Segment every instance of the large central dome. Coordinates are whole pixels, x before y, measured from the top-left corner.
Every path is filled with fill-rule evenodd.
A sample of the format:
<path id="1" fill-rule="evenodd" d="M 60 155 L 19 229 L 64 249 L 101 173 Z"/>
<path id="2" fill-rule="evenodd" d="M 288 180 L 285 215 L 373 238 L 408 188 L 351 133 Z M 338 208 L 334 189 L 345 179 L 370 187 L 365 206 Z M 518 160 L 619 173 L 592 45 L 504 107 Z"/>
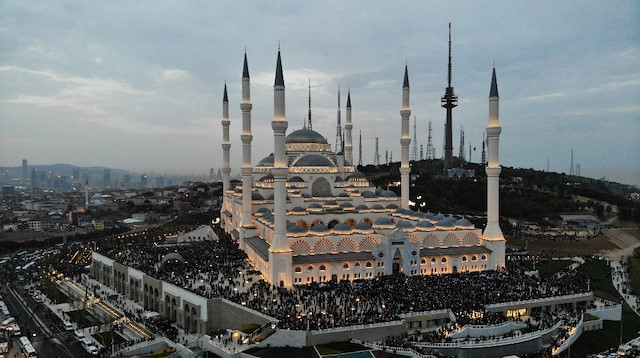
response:
<path id="1" fill-rule="evenodd" d="M 300 129 L 293 132 L 286 136 L 285 143 L 289 144 L 296 143 L 311 143 L 324 144 L 328 144 L 327 140 L 323 136 L 317 132 L 310 129 Z"/>

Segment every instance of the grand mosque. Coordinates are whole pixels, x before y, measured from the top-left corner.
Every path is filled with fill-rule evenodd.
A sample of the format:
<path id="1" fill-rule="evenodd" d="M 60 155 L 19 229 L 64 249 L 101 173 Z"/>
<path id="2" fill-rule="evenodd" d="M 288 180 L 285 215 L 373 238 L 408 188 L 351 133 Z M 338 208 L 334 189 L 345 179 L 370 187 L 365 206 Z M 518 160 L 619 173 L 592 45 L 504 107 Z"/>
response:
<path id="1" fill-rule="evenodd" d="M 347 97 L 344 148 L 336 153 L 325 137 L 308 126 L 287 133 L 288 123 L 285 113 L 285 84 L 280 51 L 278 50 L 274 88 L 273 153 L 253 165 L 251 155 L 251 115 L 250 78 L 246 52 L 244 58 L 241 107 L 242 115 L 242 183 L 234 187 L 230 185 L 230 151 L 228 97 L 225 84 L 223 102 L 223 199 L 220 225 L 236 240 L 251 262 L 267 282 L 280 287 L 323 281 L 368 279 L 388 274 L 426 275 L 499 269 L 505 267 L 505 239 L 498 225 L 499 208 L 498 191 L 500 168 L 498 153 L 500 132 L 498 91 L 494 67 L 489 97 L 487 185 L 487 223 L 483 232 L 465 218 L 412 210 L 409 204 L 409 144 L 410 91 L 408 70 L 405 66 L 400 115 L 398 126 L 401 149 L 401 189 L 399 198 L 393 191 L 375 188 L 353 164 L 352 118 L 350 92 Z"/>

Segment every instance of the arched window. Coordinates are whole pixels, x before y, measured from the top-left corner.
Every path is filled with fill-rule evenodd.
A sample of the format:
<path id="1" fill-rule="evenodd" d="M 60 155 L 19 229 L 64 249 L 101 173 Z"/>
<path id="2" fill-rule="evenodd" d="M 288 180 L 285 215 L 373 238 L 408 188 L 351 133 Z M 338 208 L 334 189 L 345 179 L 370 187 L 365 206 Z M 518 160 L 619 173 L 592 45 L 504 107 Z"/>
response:
<path id="1" fill-rule="evenodd" d="M 441 261 L 442 263 L 446 263 L 447 262 L 447 258 L 445 257 L 443 257 Z"/>
<path id="2" fill-rule="evenodd" d="M 295 267 L 295 273 L 301 273 L 301 271 L 302 271 L 300 266 L 296 266 L 298 267 Z"/>
<path id="3" fill-rule="evenodd" d="M 421 259 L 421 264 L 426 264 L 427 262 L 428 261 L 424 258 Z"/>
<path id="4" fill-rule="evenodd" d="M 486 261 L 487 259 L 487 257 L 484 253 L 481 257 L 482 261 Z"/>
<path id="5" fill-rule="evenodd" d="M 309 265 L 307 269 L 309 271 L 313 271 L 314 269 L 315 268 L 311 265 Z"/>
<path id="6" fill-rule="evenodd" d="M 343 265 L 343 269 L 349 269 L 349 267 L 350 267 L 348 263 L 344 263 Z"/>
<path id="7" fill-rule="evenodd" d="M 324 265 L 320 265 L 319 270 L 320 271 L 324 271 L 326 270 L 326 266 Z"/>
<path id="8" fill-rule="evenodd" d="M 471 259 L 473 261 L 477 261 L 477 256 L 475 255 L 473 255 Z"/>
<path id="9" fill-rule="evenodd" d="M 371 268 L 372 267 L 372 263 L 371 261 L 367 261 L 366 266 L 367 268 Z"/>
<path id="10" fill-rule="evenodd" d="M 355 267 L 361 267 L 361 266 L 360 262 L 356 262 L 355 265 Z"/>
<path id="11" fill-rule="evenodd" d="M 463 256 L 462 258 L 462 262 L 467 262 L 468 260 L 467 256 Z"/>
<path id="12" fill-rule="evenodd" d="M 437 262 L 437 259 L 436 258 L 432 258 L 431 261 L 432 264 Z"/>

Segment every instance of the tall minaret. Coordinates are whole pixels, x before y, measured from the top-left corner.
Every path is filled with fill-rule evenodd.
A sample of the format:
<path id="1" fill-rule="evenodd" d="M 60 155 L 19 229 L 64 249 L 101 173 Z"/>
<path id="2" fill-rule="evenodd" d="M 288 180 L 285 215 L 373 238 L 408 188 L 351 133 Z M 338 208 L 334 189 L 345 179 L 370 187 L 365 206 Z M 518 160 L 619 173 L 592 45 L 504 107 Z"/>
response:
<path id="1" fill-rule="evenodd" d="M 489 98 L 489 124 L 486 130 L 487 134 L 488 150 L 488 163 L 485 169 L 487 176 L 487 223 L 482 237 L 484 246 L 492 250 L 491 257 L 491 264 L 490 269 L 499 269 L 505 267 L 505 239 L 499 225 L 499 176 L 501 172 L 501 167 L 499 161 L 499 136 L 501 132 L 501 128 L 499 120 L 499 99 L 495 68 L 494 63 Z"/>
<path id="2" fill-rule="evenodd" d="M 352 153 L 353 149 L 352 138 L 352 118 L 351 116 L 352 112 L 350 96 L 350 90 L 348 90 L 348 95 L 347 100 L 346 111 L 345 140 L 345 148 L 344 146 L 345 160 L 350 164 L 348 165 L 353 165 L 353 157 Z"/>
<path id="3" fill-rule="evenodd" d="M 242 113 L 242 130 L 241 139 L 243 146 L 242 150 L 243 160 L 241 171 L 242 177 L 242 209 L 241 228 L 253 228 L 252 209 L 252 176 L 253 170 L 251 162 L 251 144 L 252 140 L 251 125 L 251 116 L 252 104 L 250 98 L 250 80 L 248 66 L 247 55 L 245 50 L 242 80 L 242 101 L 240 105 Z M 240 238 L 242 247 L 244 237 L 243 230 L 241 230 Z"/>
<path id="4" fill-rule="evenodd" d="M 409 147 L 411 140 L 409 132 L 409 118 L 411 113 L 410 106 L 410 90 L 408 74 L 408 67 L 406 64 L 405 67 L 404 80 L 402 94 L 402 108 L 400 112 L 402 122 L 402 135 L 400 140 L 401 146 L 401 165 L 400 169 L 401 179 L 401 208 L 405 209 L 409 209 L 409 175 L 411 170 L 409 164 Z"/>
<path id="5" fill-rule="evenodd" d="M 231 168 L 230 167 L 230 148 L 231 146 L 229 136 L 229 128 L 230 124 L 229 115 L 228 102 L 227 87 L 225 82 L 224 88 L 223 101 L 223 113 L 222 117 L 223 137 L 222 143 L 223 155 L 223 166 L 222 170 L 223 176 L 222 175 L 223 187 L 223 202 L 222 207 L 224 211 L 225 207 L 228 211 L 229 208 L 226 208 L 227 203 L 226 194 L 227 190 L 229 190 Z M 220 224 L 224 227 L 224 223 Z"/>
<path id="6" fill-rule="evenodd" d="M 285 148 L 285 136 L 288 125 L 285 113 L 285 89 L 279 45 L 274 88 L 274 119 L 271 123 L 274 134 L 274 166 L 271 171 L 274 178 L 274 236 L 269 249 L 269 279 L 272 284 L 282 287 L 292 287 L 292 251 L 288 242 L 286 228 L 286 181 L 288 172 L 287 159 Z"/>
<path id="7" fill-rule="evenodd" d="M 338 84 L 338 100 L 337 121 L 336 139 L 335 152 L 337 153 L 342 152 L 344 148 L 341 147 L 343 139 L 342 138 L 341 112 L 340 99 L 340 87 Z"/>
<path id="8" fill-rule="evenodd" d="M 452 109 L 457 106 L 458 99 L 454 92 L 453 88 L 451 84 L 452 80 L 451 48 L 451 23 L 449 23 L 449 46 L 448 69 L 448 86 L 445 91 L 445 95 L 441 99 L 441 106 L 446 109 L 445 135 L 444 154 L 444 169 L 446 170 L 452 168 L 453 164 L 453 159 L 452 152 L 453 148 L 452 129 Z"/>

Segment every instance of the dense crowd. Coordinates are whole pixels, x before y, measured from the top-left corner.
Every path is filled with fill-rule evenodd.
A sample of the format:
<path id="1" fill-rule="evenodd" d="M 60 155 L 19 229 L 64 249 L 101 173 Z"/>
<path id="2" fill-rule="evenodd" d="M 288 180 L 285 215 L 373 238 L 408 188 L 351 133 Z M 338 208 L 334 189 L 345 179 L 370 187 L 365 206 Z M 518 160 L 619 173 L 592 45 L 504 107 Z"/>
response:
<path id="1" fill-rule="evenodd" d="M 378 277 L 374 279 L 353 281 L 334 281 L 295 286 L 291 289 L 277 288 L 261 280 L 254 283 L 246 283 L 245 276 L 250 271 L 245 254 L 227 234 L 215 227 L 219 240 L 198 242 L 179 245 L 121 245 L 101 253 L 123 264 L 140 270 L 154 277 L 188 289 L 207 298 L 222 297 L 277 318 L 281 328 L 298 329 L 319 329 L 396 320 L 404 313 L 450 308 L 463 323 L 486 323 L 487 319 L 478 322 L 474 312 L 483 312 L 485 304 L 532 299 L 576 293 L 582 291 L 567 280 L 551 278 L 542 279 L 524 274 L 524 270 L 492 271 L 458 274 L 414 276 L 399 275 Z M 163 257 L 172 252 L 178 253 L 184 260 L 171 260 L 161 265 Z M 483 317 L 496 317 L 484 313 Z"/>

